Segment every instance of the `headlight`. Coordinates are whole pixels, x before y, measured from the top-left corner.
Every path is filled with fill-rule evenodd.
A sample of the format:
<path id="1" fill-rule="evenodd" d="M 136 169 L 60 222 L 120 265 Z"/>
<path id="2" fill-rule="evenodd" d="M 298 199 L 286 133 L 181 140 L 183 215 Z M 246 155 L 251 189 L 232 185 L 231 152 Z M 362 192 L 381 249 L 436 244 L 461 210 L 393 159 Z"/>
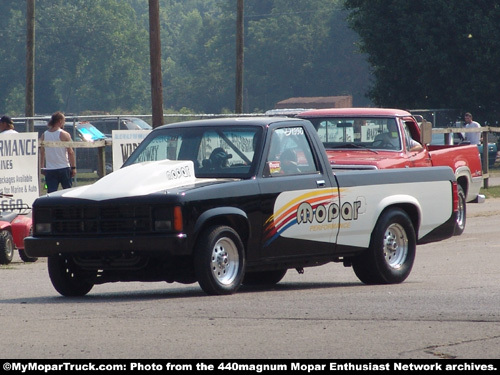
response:
<path id="1" fill-rule="evenodd" d="M 37 223 L 35 229 L 35 233 L 38 234 L 48 234 L 52 232 L 52 227 L 51 223 Z"/>
<path id="2" fill-rule="evenodd" d="M 154 230 L 157 231 L 164 232 L 173 230 L 172 229 L 172 222 L 169 220 L 155 220 L 154 223 Z"/>
<path id="3" fill-rule="evenodd" d="M 155 231 L 164 232 L 172 231 L 181 232 L 183 229 L 183 220 L 182 211 L 180 206 L 172 207 L 156 207 L 153 213 L 154 229 Z"/>

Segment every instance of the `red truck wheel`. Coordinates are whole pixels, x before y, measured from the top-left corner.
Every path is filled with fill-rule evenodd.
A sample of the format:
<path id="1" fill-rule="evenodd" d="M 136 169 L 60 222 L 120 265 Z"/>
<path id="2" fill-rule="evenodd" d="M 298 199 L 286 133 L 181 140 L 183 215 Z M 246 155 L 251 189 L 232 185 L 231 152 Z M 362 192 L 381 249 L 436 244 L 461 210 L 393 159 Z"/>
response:
<path id="1" fill-rule="evenodd" d="M 414 261 L 416 249 L 416 238 L 414 229 L 411 221 L 407 214 L 401 209 L 393 208 L 383 213 L 377 222 L 371 238 L 370 247 L 361 254 L 353 259 L 352 265 L 355 273 L 360 280 L 366 284 L 393 284 L 403 282 L 410 274 Z"/>

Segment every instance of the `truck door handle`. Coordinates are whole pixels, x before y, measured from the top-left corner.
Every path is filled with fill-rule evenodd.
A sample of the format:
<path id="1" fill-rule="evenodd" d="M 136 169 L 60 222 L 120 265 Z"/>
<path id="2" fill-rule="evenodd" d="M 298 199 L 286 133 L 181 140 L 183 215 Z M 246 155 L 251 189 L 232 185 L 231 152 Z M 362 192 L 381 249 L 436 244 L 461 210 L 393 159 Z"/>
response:
<path id="1" fill-rule="evenodd" d="M 317 182 L 316 180 L 317 187 L 325 187 L 326 183 L 325 185 L 325 180 L 318 180 Z"/>

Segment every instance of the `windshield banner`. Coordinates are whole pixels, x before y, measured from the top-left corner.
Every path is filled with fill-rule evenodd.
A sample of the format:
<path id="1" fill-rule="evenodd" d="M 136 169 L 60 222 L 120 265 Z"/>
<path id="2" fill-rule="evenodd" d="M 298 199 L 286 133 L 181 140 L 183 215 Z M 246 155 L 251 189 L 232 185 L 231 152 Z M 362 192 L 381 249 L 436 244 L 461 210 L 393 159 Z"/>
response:
<path id="1" fill-rule="evenodd" d="M 150 130 L 112 130 L 112 142 L 113 164 L 113 170 L 120 169 L 123 164 L 142 141 L 150 132 Z"/>

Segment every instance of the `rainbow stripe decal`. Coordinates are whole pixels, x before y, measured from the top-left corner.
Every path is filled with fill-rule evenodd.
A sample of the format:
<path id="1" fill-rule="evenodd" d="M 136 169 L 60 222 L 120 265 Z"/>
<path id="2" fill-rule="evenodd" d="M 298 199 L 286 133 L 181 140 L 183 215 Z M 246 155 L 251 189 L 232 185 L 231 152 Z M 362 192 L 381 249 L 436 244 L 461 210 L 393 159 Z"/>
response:
<path id="1" fill-rule="evenodd" d="M 331 210 L 329 214 L 324 207 L 333 207 L 333 210 L 338 209 L 338 205 L 333 201 L 338 199 L 338 194 L 336 189 L 321 189 L 319 190 L 310 190 L 286 192 L 280 194 L 276 200 L 274 208 L 274 214 L 269 217 L 264 224 L 264 246 L 268 246 L 287 231 L 294 232 L 292 236 L 300 236 L 300 231 L 296 231 L 299 224 L 305 222 L 321 222 L 336 214 L 337 218 L 339 214 Z M 305 206 L 310 209 L 304 209 Z"/>

